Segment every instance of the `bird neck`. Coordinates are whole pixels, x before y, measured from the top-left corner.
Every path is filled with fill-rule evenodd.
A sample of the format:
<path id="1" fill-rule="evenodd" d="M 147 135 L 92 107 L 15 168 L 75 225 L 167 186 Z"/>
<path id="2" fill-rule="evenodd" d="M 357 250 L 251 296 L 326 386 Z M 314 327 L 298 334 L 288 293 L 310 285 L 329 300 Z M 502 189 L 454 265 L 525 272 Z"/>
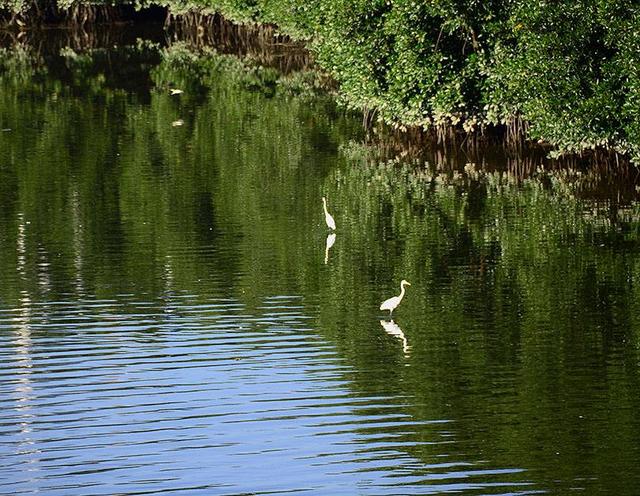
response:
<path id="1" fill-rule="evenodd" d="M 326 201 L 323 197 L 323 208 L 326 215 L 328 212 L 326 202 Z"/>
<path id="2" fill-rule="evenodd" d="M 402 299 L 405 293 L 405 285 L 403 284 L 401 284 L 401 291 L 399 297 L 400 301 Z"/>

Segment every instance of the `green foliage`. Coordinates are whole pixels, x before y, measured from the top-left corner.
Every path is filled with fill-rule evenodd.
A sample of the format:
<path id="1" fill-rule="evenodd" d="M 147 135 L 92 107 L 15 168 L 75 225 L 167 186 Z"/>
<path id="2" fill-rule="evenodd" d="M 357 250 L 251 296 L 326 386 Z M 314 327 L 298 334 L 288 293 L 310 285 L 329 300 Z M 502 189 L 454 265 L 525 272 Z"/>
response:
<path id="1" fill-rule="evenodd" d="M 175 14 L 193 11 L 208 13 L 219 12 L 235 21 L 273 23 L 291 36 L 307 39 L 320 65 L 339 82 L 341 99 L 350 107 L 363 110 L 374 110 L 383 121 L 426 127 L 462 124 L 466 130 L 485 125 L 510 125 L 523 120 L 528 123 L 529 139 L 547 141 L 556 147 L 557 153 L 575 152 L 598 147 L 612 148 L 626 153 L 640 162 L 640 8 L 635 1 L 588 0 L 549 2 L 526 0 L 449 0 L 434 2 L 405 0 L 170 0 L 163 2 Z M 14 10 L 25 7 L 12 0 L 0 0 L 5 9 Z M 265 75 L 258 75 L 254 74 L 263 83 Z"/>
<path id="2" fill-rule="evenodd" d="M 502 108 L 500 117 L 507 120 L 515 111 L 520 113 L 529 121 L 531 138 L 548 140 L 562 151 L 576 151 L 601 146 L 612 146 L 628 150 L 637 158 L 640 148 L 637 132 L 640 90 L 638 83 L 637 55 L 640 42 L 640 21 L 638 6 L 625 2 L 583 1 L 574 2 L 559 2 L 551 4 L 532 2 L 518 2 L 513 10 L 510 21 L 513 27 L 513 43 L 498 45 L 494 51 L 495 60 L 488 74 L 489 88 L 488 103 Z"/>
<path id="3" fill-rule="evenodd" d="M 636 3 L 599 0 L 562 1 L 553 3 L 521 0 L 418 2 L 410 0 L 321 0 L 311 3 L 300 0 L 260 0 L 246 5 L 215 0 L 204 0 L 197 5 L 241 21 L 274 22 L 284 31 L 296 37 L 312 39 L 310 45 L 320 65 L 338 80 L 343 101 L 352 108 L 376 111 L 380 118 L 388 122 L 422 126 L 464 124 L 466 131 L 480 125 L 507 125 L 524 120 L 529 124 L 529 138 L 550 142 L 560 154 L 599 147 L 614 148 L 640 160 L 640 79 L 637 58 L 640 48 L 640 17 Z"/>

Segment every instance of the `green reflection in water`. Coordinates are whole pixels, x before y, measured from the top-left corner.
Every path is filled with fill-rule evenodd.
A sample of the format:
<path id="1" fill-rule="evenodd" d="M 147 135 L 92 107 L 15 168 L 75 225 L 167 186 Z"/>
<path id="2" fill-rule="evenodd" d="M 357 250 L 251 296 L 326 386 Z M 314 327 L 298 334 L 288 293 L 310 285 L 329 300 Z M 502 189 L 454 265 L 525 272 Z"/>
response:
<path id="1" fill-rule="evenodd" d="M 406 397 L 406 411 L 418 420 L 451 419 L 453 427 L 428 426 L 421 433 L 426 441 L 450 429 L 460 451 L 454 457 L 488 460 L 489 466 L 526 468 L 538 487 L 560 492 L 576 487 L 632 495 L 638 483 L 638 340 L 639 214 L 637 206 L 579 200 L 567 185 L 552 178 L 515 184 L 508 175 L 465 172 L 450 174 L 391 163 L 373 166 L 347 152 L 349 140 L 360 140 L 360 123 L 338 111 L 329 99 L 310 96 L 312 85 L 302 76 L 284 81 L 268 69 L 251 68 L 210 52 L 205 59 L 178 46 L 167 51 L 144 45 L 79 55 L 69 51 L 45 65 L 25 54 L 4 57 L 0 74 L 0 189 L 3 207 L 0 211 L 0 297 L 5 305 L 16 305 L 26 295 L 41 302 L 89 295 L 106 298 L 132 293 L 142 299 L 184 292 L 206 297 L 233 296 L 254 309 L 269 295 L 302 294 L 319 330 L 355 366 L 348 376 L 356 394 L 396 393 Z M 380 326 L 379 302 L 397 292 L 403 277 L 413 283 L 394 318 L 407 343 Z M 336 239 L 328 254 L 321 199 L 325 194 L 337 223 Z M 408 447 L 413 455 L 427 461 L 449 454 L 447 444 Z M 170 96 L 169 87 L 184 88 L 184 95 Z"/>

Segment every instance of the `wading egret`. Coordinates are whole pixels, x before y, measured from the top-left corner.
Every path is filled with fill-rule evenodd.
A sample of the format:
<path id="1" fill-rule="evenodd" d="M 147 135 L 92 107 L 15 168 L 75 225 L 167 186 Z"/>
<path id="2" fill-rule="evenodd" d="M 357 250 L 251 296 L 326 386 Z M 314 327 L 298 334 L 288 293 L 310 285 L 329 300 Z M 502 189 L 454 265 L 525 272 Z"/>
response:
<path id="1" fill-rule="evenodd" d="M 332 230 L 336 230 L 336 225 L 334 220 L 327 210 L 326 198 L 322 197 L 324 213 L 325 215 L 325 220 L 328 227 Z"/>
<path id="2" fill-rule="evenodd" d="M 405 285 L 412 285 L 407 281 L 403 279 L 401 282 L 401 291 L 399 295 L 390 298 L 384 301 L 380 306 L 380 310 L 390 310 L 390 317 L 393 311 L 400 303 L 405 293 Z"/>

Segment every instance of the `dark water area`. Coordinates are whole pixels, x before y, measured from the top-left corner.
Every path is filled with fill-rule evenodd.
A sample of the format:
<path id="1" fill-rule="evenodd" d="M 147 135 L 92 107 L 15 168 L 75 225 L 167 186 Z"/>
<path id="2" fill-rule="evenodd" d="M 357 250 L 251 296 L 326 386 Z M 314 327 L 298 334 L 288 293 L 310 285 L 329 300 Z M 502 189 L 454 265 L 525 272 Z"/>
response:
<path id="1" fill-rule="evenodd" d="M 587 170 L 544 171 L 524 179 L 511 171 L 467 164 L 459 169 L 367 160 L 360 118 L 344 112 L 329 98 L 291 89 L 290 80 L 274 83 L 260 70 L 247 77 L 226 57 L 197 58 L 182 46 L 138 40 L 133 44 L 80 50 L 68 48 L 47 57 L 30 48 L 3 51 L 0 71 L 0 493 L 61 495 L 154 494 L 569 494 L 637 494 L 640 481 L 640 351 L 640 210 L 628 181 L 602 194 L 603 175 Z M 412 283 L 392 319 L 378 308 L 383 300 L 398 293 L 402 278 Z M 323 195 L 338 227 L 333 238 L 324 222 Z"/>

